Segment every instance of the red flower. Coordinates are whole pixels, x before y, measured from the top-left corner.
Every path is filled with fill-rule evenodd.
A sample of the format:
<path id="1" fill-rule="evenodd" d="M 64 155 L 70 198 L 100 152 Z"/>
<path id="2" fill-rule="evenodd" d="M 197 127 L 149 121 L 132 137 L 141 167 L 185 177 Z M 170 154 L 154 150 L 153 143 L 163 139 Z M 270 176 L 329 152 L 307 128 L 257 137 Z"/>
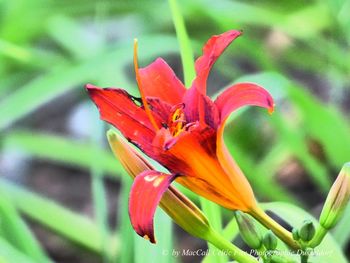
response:
<path id="1" fill-rule="evenodd" d="M 170 174 L 161 173 L 157 171 L 147 171 L 140 174 L 136 177 L 130 194 L 129 209 L 131 222 L 135 230 L 139 235 L 149 238 L 151 242 L 155 242 L 153 226 L 153 218 L 155 210 L 162 196 L 174 179 L 178 182 L 196 193 L 229 209 L 250 212 L 256 205 L 254 195 L 249 183 L 237 165 L 228 152 L 223 140 L 223 134 L 225 122 L 232 111 L 246 105 L 253 105 L 263 107 L 272 112 L 274 105 L 272 97 L 264 88 L 252 83 L 241 83 L 233 85 L 222 93 L 213 101 L 206 94 L 206 82 L 210 71 L 216 60 L 230 43 L 239 36 L 242 32 L 233 30 L 210 38 L 203 48 L 203 55 L 197 59 L 195 66 L 197 75 L 188 91 L 163 59 L 159 58 L 147 67 L 138 70 L 136 48 L 134 57 L 136 77 L 141 95 L 141 99 L 132 96 L 122 89 L 107 88 L 103 89 L 87 84 L 86 88 L 91 98 L 99 109 L 102 119 L 108 122 L 120 130 L 123 135 L 147 155 L 167 168 Z"/>

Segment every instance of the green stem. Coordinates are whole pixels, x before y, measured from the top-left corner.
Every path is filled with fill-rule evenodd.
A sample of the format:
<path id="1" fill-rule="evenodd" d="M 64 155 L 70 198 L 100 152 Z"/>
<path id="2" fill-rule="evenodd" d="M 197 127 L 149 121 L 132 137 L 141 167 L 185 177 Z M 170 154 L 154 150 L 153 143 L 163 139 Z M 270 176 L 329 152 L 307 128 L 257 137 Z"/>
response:
<path id="1" fill-rule="evenodd" d="M 234 260 L 235 260 L 240 263 L 258 263 L 258 261 L 252 256 L 242 250 L 224 238 L 217 232 L 215 230 L 211 230 L 208 236 L 208 240 L 206 240 L 225 253 Z"/>
<path id="2" fill-rule="evenodd" d="M 328 230 L 321 225 L 320 225 L 316 232 L 315 236 L 313 238 L 308 245 L 308 247 L 314 248 L 318 246 L 322 241 L 328 232 Z"/>
<path id="3" fill-rule="evenodd" d="M 308 258 L 310 257 L 306 254 L 302 254 L 300 255 L 301 257 L 301 263 L 308 263 Z"/>
<path id="4" fill-rule="evenodd" d="M 262 224 L 269 229 L 278 237 L 290 247 L 296 250 L 300 248 L 300 247 L 297 242 L 293 239 L 292 235 L 289 231 L 284 228 L 264 212 L 259 206 L 256 206 L 248 213 L 252 216 Z"/>
<path id="5" fill-rule="evenodd" d="M 183 67 L 185 87 L 190 87 L 192 81 L 195 76 L 194 63 L 194 58 L 192 49 L 191 45 L 186 29 L 183 17 L 181 14 L 179 7 L 176 0 L 169 0 L 169 3 L 175 28 L 178 41 L 179 42 L 181 58 Z"/>

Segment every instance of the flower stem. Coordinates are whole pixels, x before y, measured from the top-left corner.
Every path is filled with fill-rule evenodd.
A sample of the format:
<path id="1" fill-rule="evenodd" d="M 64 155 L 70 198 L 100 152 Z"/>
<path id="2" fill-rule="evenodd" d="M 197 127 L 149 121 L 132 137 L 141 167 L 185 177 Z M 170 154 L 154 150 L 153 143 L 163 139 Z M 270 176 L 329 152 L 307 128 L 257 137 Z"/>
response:
<path id="1" fill-rule="evenodd" d="M 217 232 L 215 230 L 211 229 L 210 233 L 209 233 L 207 241 L 209 242 L 219 249 L 225 253 L 234 260 L 240 263 L 258 263 L 258 261 L 252 256 L 242 250 L 224 238 Z"/>
<path id="2" fill-rule="evenodd" d="M 278 237 L 290 247 L 296 250 L 300 248 L 300 247 L 297 242 L 293 239 L 292 235 L 289 231 L 284 228 L 264 212 L 259 206 L 256 206 L 248 213 L 252 216 L 262 224 L 269 229 Z"/>
<path id="3" fill-rule="evenodd" d="M 301 254 L 301 263 L 308 263 L 308 260 L 309 256 L 305 254 Z"/>
<path id="4" fill-rule="evenodd" d="M 318 246 L 322 241 L 328 232 L 328 230 L 321 225 L 320 225 L 317 230 L 315 235 L 308 245 L 308 247 L 314 248 Z"/>

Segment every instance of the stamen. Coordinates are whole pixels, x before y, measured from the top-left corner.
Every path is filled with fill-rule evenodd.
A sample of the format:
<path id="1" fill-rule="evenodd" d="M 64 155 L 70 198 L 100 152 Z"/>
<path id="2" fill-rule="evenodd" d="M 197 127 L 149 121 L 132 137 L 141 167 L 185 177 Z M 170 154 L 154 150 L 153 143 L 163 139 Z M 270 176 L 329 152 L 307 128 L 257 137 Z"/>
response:
<path id="1" fill-rule="evenodd" d="M 182 104 L 180 105 L 175 105 L 177 106 L 172 109 L 173 112 L 170 117 L 168 126 L 173 137 L 175 137 L 177 136 L 183 131 L 186 124 L 185 116 L 183 110 L 184 106 Z"/>
<path id="2" fill-rule="evenodd" d="M 153 126 L 154 126 L 155 130 L 159 130 L 159 128 L 153 116 L 146 99 L 144 92 L 142 88 L 140 75 L 139 74 L 138 59 L 137 50 L 138 44 L 138 40 L 136 39 L 134 39 L 134 68 L 136 76 L 136 79 L 138 86 L 139 91 L 141 96 L 142 102 L 144 106 L 145 111 L 149 119 Z"/>

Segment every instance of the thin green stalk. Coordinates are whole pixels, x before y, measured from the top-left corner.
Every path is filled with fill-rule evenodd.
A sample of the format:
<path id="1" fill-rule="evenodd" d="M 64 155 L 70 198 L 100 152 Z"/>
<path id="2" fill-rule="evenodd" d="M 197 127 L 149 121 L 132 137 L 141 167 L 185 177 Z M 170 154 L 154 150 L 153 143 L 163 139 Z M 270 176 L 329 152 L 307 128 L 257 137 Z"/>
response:
<path id="1" fill-rule="evenodd" d="M 183 68 L 185 86 L 190 87 L 192 81 L 195 76 L 194 58 L 193 51 L 191 45 L 190 40 L 187 33 L 183 17 L 181 14 L 180 9 L 178 5 L 176 0 L 169 0 L 169 3 L 173 20 L 174 25 L 175 27 L 176 33 L 180 47 L 180 51 Z"/>
<path id="2" fill-rule="evenodd" d="M 313 238 L 308 245 L 308 247 L 314 248 L 318 246 L 322 241 L 328 232 L 329 231 L 320 225 L 316 232 L 315 236 Z"/>
<path id="3" fill-rule="evenodd" d="M 103 177 L 103 169 L 99 160 L 99 156 L 96 156 L 96 161 L 91 163 L 92 190 L 94 207 L 94 210 L 97 222 L 101 235 L 102 259 L 104 263 L 108 263 L 112 262 L 113 255 L 111 253 L 109 242 L 108 238 L 110 231 L 108 224 L 108 213 L 106 197 L 107 197 L 104 184 Z M 101 21 L 106 15 L 106 3 L 103 1 L 101 1 L 96 4 L 95 9 L 95 22 L 101 35 L 105 35 L 102 30 Z M 96 123 L 94 132 L 92 137 L 93 141 L 97 148 L 99 148 L 104 140 L 104 124 L 96 117 Z"/>
<path id="4" fill-rule="evenodd" d="M 308 258 L 310 257 L 306 254 L 301 253 L 303 254 L 300 255 L 301 261 L 301 263 L 308 263 Z"/>
<path id="5" fill-rule="evenodd" d="M 266 214 L 260 207 L 257 206 L 248 213 L 252 216 L 267 228 L 271 230 L 271 231 L 291 248 L 296 250 L 300 248 L 298 244 L 293 238 L 291 233 Z"/>
<path id="6" fill-rule="evenodd" d="M 108 239 L 109 231 L 107 213 L 106 194 L 102 174 L 102 169 L 100 165 L 99 158 L 100 157 L 96 156 L 96 161 L 91 163 L 91 173 L 93 202 L 94 206 L 94 211 L 99 229 L 102 238 L 101 240 L 102 254 L 103 262 L 106 263 L 111 262 L 111 257 L 109 249 L 109 241 Z M 93 136 L 93 140 L 96 145 L 101 145 L 102 139 L 104 134 L 103 123 L 99 121 L 96 124 L 96 128 Z"/>
<path id="7" fill-rule="evenodd" d="M 225 253 L 231 258 L 236 261 L 240 263 L 258 263 L 258 261 L 252 256 L 242 250 L 224 238 L 217 232 L 213 230 L 211 230 L 208 241 L 219 249 Z"/>
<path id="8" fill-rule="evenodd" d="M 209 221 L 211 226 L 217 231 L 221 232 L 222 234 L 222 216 L 221 211 L 219 206 L 203 198 L 200 198 L 201 208 L 203 212 L 207 217 Z M 208 242 L 208 247 L 211 252 L 208 255 L 203 261 L 203 263 L 209 263 L 213 262 L 218 263 L 223 263 L 228 261 L 227 259 L 224 255 L 219 257 L 216 257 L 218 251 L 219 251 L 215 246 Z"/>

